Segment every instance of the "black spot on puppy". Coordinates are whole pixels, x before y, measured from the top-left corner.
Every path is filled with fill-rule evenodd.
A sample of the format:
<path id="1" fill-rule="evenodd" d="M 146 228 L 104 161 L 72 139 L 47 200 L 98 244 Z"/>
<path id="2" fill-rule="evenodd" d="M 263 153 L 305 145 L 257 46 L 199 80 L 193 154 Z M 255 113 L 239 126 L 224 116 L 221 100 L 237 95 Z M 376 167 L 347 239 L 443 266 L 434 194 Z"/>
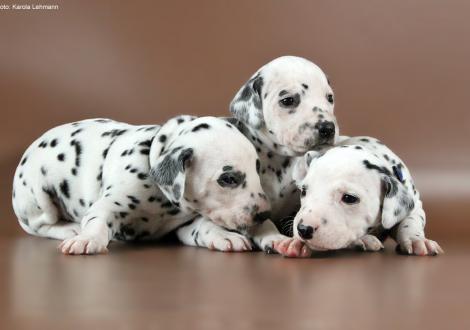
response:
<path id="1" fill-rule="evenodd" d="M 62 153 L 61 153 L 57 155 L 57 159 L 60 161 L 64 161 L 65 159 L 65 155 Z"/>
<path id="2" fill-rule="evenodd" d="M 52 148 L 56 146 L 58 141 L 57 139 L 53 139 L 50 143 L 50 147 L 52 147 Z"/>
<path id="3" fill-rule="evenodd" d="M 363 164 L 364 164 L 366 168 L 374 170 L 376 170 L 382 174 L 391 175 L 391 172 L 386 168 L 382 166 L 382 167 L 371 163 L 367 160 L 363 160 Z"/>
<path id="4" fill-rule="evenodd" d="M 127 197 L 133 202 L 131 203 L 138 204 L 140 203 L 140 200 L 134 196 L 132 195 L 127 195 Z"/>
<path id="5" fill-rule="evenodd" d="M 159 142 L 164 143 L 165 142 L 167 137 L 165 137 L 167 136 L 163 134 L 163 136 L 162 134 L 159 138 Z"/>
<path id="6" fill-rule="evenodd" d="M 78 168 L 80 165 L 80 156 L 82 153 L 82 146 L 80 142 L 76 140 L 72 140 L 70 143 L 71 146 L 74 146 L 75 150 L 75 155 L 76 155 L 75 160 L 75 164 Z"/>
<path id="7" fill-rule="evenodd" d="M 307 84 L 303 83 L 302 86 L 304 89 L 308 89 L 309 87 Z"/>
<path id="8" fill-rule="evenodd" d="M 151 138 L 150 140 L 147 140 L 139 143 L 139 146 L 145 146 L 150 148 L 152 142 Z"/>
<path id="9" fill-rule="evenodd" d="M 22 166 L 26 163 L 27 159 L 27 156 L 25 156 L 22 160 L 20 164 Z"/>
<path id="10" fill-rule="evenodd" d="M 398 165 L 400 166 L 394 166 L 392 168 L 395 175 L 398 180 L 402 183 L 404 183 L 404 179 L 403 175 L 400 164 Z"/>
<path id="11" fill-rule="evenodd" d="M 71 133 L 71 137 L 75 136 L 76 135 L 82 131 L 84 129 L 80 128 L 76 130 Z"/>
<path id="12" fill-rule="evenodd" d="M 59 187 L 61 192 L 66 198 L 70 198 L 70 193 L 68 181 L 64 179 L 60 184 Z"/>
<path id="13" fill-rule="evenodd" d="M 101 134 L 102 137 L 108 136 L 113 137 L 120 136 L 126 132 L 128 131 L 125 129 L 120 130 L 118 129 L 112 129 L 114 130 L 107 131 Z"/>
<path id="14" fill-rule="evenodd" d="M 196 126 L 190 131 L 195 132 L 196 132 L 200 130 L 201 129 L 208 129 L 211 127 L 206 123 L 202 123 Z"/>
<path id="15" fill-rule="evenodd" d="M 175 215 L 181 212 L 180 211 L 178 208 L 174 208 L 170 210 L 166 213 L 170 215 Z"/>
<path id="16" fill-rule="evenodd" d="M 286 158 L 282 164 L 282 166 L 284 169 L 287 168 L 290 164 L 290 159 L 288 158 Z"/>

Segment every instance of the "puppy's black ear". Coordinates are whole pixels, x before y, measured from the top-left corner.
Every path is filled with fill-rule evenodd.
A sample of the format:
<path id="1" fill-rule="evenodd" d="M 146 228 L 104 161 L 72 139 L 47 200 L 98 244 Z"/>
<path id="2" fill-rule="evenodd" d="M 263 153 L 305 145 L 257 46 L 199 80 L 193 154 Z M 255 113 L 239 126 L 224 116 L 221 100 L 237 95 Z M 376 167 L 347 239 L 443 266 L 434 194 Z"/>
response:
<path id="1" fill-rule="evenodd" d="M 262 90 L 264 82 L 261 72 L 258 72 L 240 89 L 230 104 L 230 110 L 234 117 L 235 117 L 244 123 L 257 129 L 261 128 L 264 124 L 262 94 Z"/>
<path id="2" fill-rule="evenodd" d="M 404 185 L 393 177 L 385 174 L 381 176 L 382 187 L 384 194 L 382 213 L 382 225 L 385 229 L 389 229 L 406 218 L 415 207 L 413 198 Z"/>
<path id="3" fill-rule="evenodd" d="M 178 147 L 169 150 L 158 158 L 151 169 L 149 174 L 152 179 L 158 186 L 169 200 L 178 205 L 181 201 L 185 190 L 186 170 L 190 165 L 193 158 L 193 148 L 186 148 Z"/>
<path id="4" fill-rule="evenodd" d="M 177 146 L 178 127 L 187 121 L 191 121 L 195 118 L 191 116 L 182 116 L 172 119 L 162 126 L 154 138 L 151 146 L 149 155 L 150 169 L 149 176 L 158 186 L 169 200 L 176 204 L 180 203 L 184 194 L 186 175 L 186 169 L 189 167 L 194 156 L 194 152 L 192 148 L 185 148 L 182 146 Z"/>

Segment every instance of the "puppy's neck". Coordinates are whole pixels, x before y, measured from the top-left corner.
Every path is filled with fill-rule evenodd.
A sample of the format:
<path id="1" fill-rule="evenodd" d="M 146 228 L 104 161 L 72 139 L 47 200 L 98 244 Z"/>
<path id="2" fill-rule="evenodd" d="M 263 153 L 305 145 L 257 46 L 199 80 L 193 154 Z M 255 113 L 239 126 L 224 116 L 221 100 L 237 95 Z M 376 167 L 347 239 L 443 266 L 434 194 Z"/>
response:
<path id="1" fill-rule="evenodd" d="M 287 147 L 282 145 L 277 139 L 274 134 L 265 127 L 264 126 L 260 128 L 256 129 L 239 121 L 238 122 L 237 128 L 254 144 L 254 145 L 258 153 L 264 151 L 284 157 L 294 157 L 298 156 L 292 150 Z"/>

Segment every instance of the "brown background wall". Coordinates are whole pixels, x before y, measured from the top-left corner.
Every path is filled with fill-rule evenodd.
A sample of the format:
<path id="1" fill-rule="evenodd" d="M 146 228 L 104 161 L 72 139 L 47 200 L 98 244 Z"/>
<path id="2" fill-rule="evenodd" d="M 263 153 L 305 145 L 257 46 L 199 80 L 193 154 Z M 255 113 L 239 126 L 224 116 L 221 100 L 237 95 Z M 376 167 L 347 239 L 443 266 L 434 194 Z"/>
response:
<path id="1" fill-rule="evenodd" d="M 60 123 L 91 117 L 108 117 L 134 123 L 160 123 L 171 116 L 182 113 L 227 116 L 229 102 L 242 83 L 261 65 L 278 56 L 289 54 L 307 57 L 320 65 L 329 76 L 335 89 L 337 115 L 343 135 L 375 135 L 393 148 L 410 166 L 422 191 L 430 218 L 430 230 L 441 236 L 469 233 L 470 163 L 469 133 L 470 129 L 469 93 L 470 81 L 469 4 L 462 1 L 271 1 L 129 1 L 121 4 L 116 1 L 68 1 L 60 4 L 59 11 L 0 11 L 0 108 L 2 116 L 0 134 L 1 208 L 0 233 L 18 232 L 10 205 L 10 188 L 14 168 L 23 150 L 43 131 Z"/>

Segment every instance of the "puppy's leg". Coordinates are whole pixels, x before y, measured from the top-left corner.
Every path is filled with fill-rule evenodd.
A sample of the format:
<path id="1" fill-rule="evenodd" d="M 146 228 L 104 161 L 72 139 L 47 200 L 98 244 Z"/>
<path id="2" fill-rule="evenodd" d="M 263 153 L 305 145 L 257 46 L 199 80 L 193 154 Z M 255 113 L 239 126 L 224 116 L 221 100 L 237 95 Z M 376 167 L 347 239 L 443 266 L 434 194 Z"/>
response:
<path id="1" fill-rule="evenodd" d="M 61 220 L 62 216 L 53 200 L 57 201 L 58 197 L 54 189 L 44 189 L 37 189 L 38 193 L 35 195 L 30 194 L 22 196 L 20 200 L 15 202 L 15 210 L 18 214 L 19 221 L 20 225 L 27 233 L 38 236 L 61 240 L 72 237 L 78 234 L 80 230 L 80 224 L 69 221 Z"/>
<path id="2" fill-rule="evenodd" d="M 267 253 L 271 253 L 276 252 L 284 256 L 291 257 L 309 257 L 311 254 L 311 250 L 301 241 L 299 239 L 293 238 L 280 234 L 278 230 L 272 221 L 267 220 L 254 229 L 252 239 L 259 248 Z"/>
<path id="3" fill-rule="evenodd" d="M 358 249 L 362 251 L 378 251 L 383 249 L 384 247 L 382 243 L 376 236 L 367 234 L 353 242 L 350 246 L 350 248 L 353 248 Z"/>
<path id="4" fill-rule="evenodd" d="M 249 239 L 238 233 L 232 232 L 220 227 L 211 221 L 201 216 L 199 216 L 190 223 L 177 229 L 176 234 L 181 242 L 187 245 L 205 247 L 212 250 L 217 250 L 227 252 L 233 251 L 240 252 L 252 250 L 252 246 Z"/>
<path id="5" fill-rule="evenodd" d="M 397 251 L 405 254 L 422 256 L 429 255 L 435 255 L 444 253 L 444 252 L 437 242 L 425 238 L 424 228 L 425 224 L 425 214 L 422 208 L 422 204 L 419 200 L 415 208 L 409 216 L 399 223 L 395 233 L 391 235 L 398 242 Z"/>
<path id="6" fill-rule="evenodd" d="M 81 224 L 81 230 L 80 234 L 74 237 L 66 239 L 58 246 L 63 254 L 95 254 L 107 252 L 107 246 L 109 242 L 111 233 L 107 225 L 113 212 L 113 204 L 108 198 L 101 198 L 94 203 L 83 218 Z"/>

